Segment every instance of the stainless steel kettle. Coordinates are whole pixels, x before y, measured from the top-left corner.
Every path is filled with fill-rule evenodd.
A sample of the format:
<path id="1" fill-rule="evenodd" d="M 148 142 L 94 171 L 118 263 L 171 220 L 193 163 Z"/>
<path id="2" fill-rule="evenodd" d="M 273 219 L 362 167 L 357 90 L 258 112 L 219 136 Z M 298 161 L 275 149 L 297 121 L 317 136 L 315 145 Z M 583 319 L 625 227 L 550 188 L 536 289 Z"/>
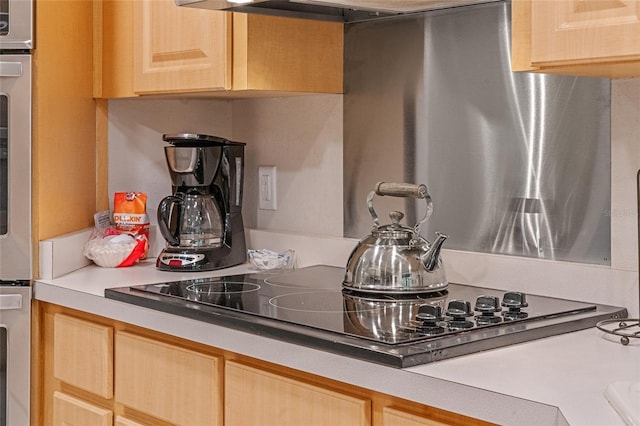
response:
<path id="1" fill-rule="evenodd" d="M 364 292 L 405 294 L 412 293 L 426 293 L 444 290 L 448 285 L 444 267 L 439 253 L 448 235 L 437 233 L 433 245 L 419 234 L 420 227 L 430 216 L 433 210 L 431 198 L 425 184 L 393 183 L 379 182 L 367 198 L 368 209 L 373 219 L 374 226 L 371 234 L 361 240 L 353 250 L 347 263 L 343 287 Z M 399 224 L 405 214 L 397 210 L 390 213 L 391 223 L 381 226 L 373 206 L 374 195 L 382 196 L 413 197 L 426 200 L 426 211 L 424 216 L 415 226 L 411 227 Z"/>

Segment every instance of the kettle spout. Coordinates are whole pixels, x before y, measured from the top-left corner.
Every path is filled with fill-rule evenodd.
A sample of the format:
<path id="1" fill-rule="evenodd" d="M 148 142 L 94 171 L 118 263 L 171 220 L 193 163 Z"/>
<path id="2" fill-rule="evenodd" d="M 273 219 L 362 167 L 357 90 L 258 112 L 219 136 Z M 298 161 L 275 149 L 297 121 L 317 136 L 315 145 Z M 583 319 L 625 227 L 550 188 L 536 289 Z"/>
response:
<path id="1" fill-rule="evenodd" d="M 438 263 L 440 259 L 440 253 L 442 246 L 444 242 L 448 237 L 448 235 L 437 232 L 436 235 L 436 239 L 429 249 L 421 256 L 421 260 L 424 267 L 427 272 L 433 272 L 437 267 Z"/>

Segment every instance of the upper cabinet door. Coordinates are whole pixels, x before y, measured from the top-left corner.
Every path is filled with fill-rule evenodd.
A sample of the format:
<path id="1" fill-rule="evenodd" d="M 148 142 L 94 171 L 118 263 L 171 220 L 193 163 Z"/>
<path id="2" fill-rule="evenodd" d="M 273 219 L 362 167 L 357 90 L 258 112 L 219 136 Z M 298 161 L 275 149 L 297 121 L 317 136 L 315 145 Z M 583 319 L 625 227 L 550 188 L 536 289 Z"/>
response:
<path id="1" fill-rule="evenodd" d="M 188 92 L 231 89 L 231 17 L 229 13 L 175 6 L 174 0 L 142 0 L 134 2 L 134 20 L 138 25 L 134 26 L 134 93 L 157 93 Z"/>
<path id="2" fill-rule="evenodd" d="M 550 64 L 592 63 L 636 60 L 640 59 L 640 2 L 636 0 L 535 0 L 531 2 L 531 61 L 533 65 Z"/>

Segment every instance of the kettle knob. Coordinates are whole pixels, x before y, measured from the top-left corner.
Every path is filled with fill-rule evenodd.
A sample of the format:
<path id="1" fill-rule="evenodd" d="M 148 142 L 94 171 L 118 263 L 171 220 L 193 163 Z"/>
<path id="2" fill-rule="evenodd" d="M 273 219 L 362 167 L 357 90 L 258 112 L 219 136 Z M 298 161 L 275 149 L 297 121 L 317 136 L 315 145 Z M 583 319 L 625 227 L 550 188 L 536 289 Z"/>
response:
<path id="1" fill-rule="evenodd" d="M 404 217 L 405 216 L 403 212 L 397 211 L 393 211 L 389 213 L 389 216 L 392 221 L 392 223 L 397 226 Z"/>

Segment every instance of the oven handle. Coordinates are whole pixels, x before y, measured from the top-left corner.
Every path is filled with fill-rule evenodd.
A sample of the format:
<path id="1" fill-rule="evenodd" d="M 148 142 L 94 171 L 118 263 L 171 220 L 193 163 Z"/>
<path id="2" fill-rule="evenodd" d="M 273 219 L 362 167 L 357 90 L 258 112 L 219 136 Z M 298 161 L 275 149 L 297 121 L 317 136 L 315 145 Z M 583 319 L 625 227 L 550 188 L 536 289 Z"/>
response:
<path id="1" fill-rule="evenodd" d="M 21 62 L 0 62 L 0 77 L 20 77 L 23 75 L 22 64 Z"/>
<path id="2" fill-rule="evenodd" d="M 13 310 L 22 309 L 22 295 L 18 294 L 4 294 L 0 296 L 0 311 L 5 310 Z"/>

